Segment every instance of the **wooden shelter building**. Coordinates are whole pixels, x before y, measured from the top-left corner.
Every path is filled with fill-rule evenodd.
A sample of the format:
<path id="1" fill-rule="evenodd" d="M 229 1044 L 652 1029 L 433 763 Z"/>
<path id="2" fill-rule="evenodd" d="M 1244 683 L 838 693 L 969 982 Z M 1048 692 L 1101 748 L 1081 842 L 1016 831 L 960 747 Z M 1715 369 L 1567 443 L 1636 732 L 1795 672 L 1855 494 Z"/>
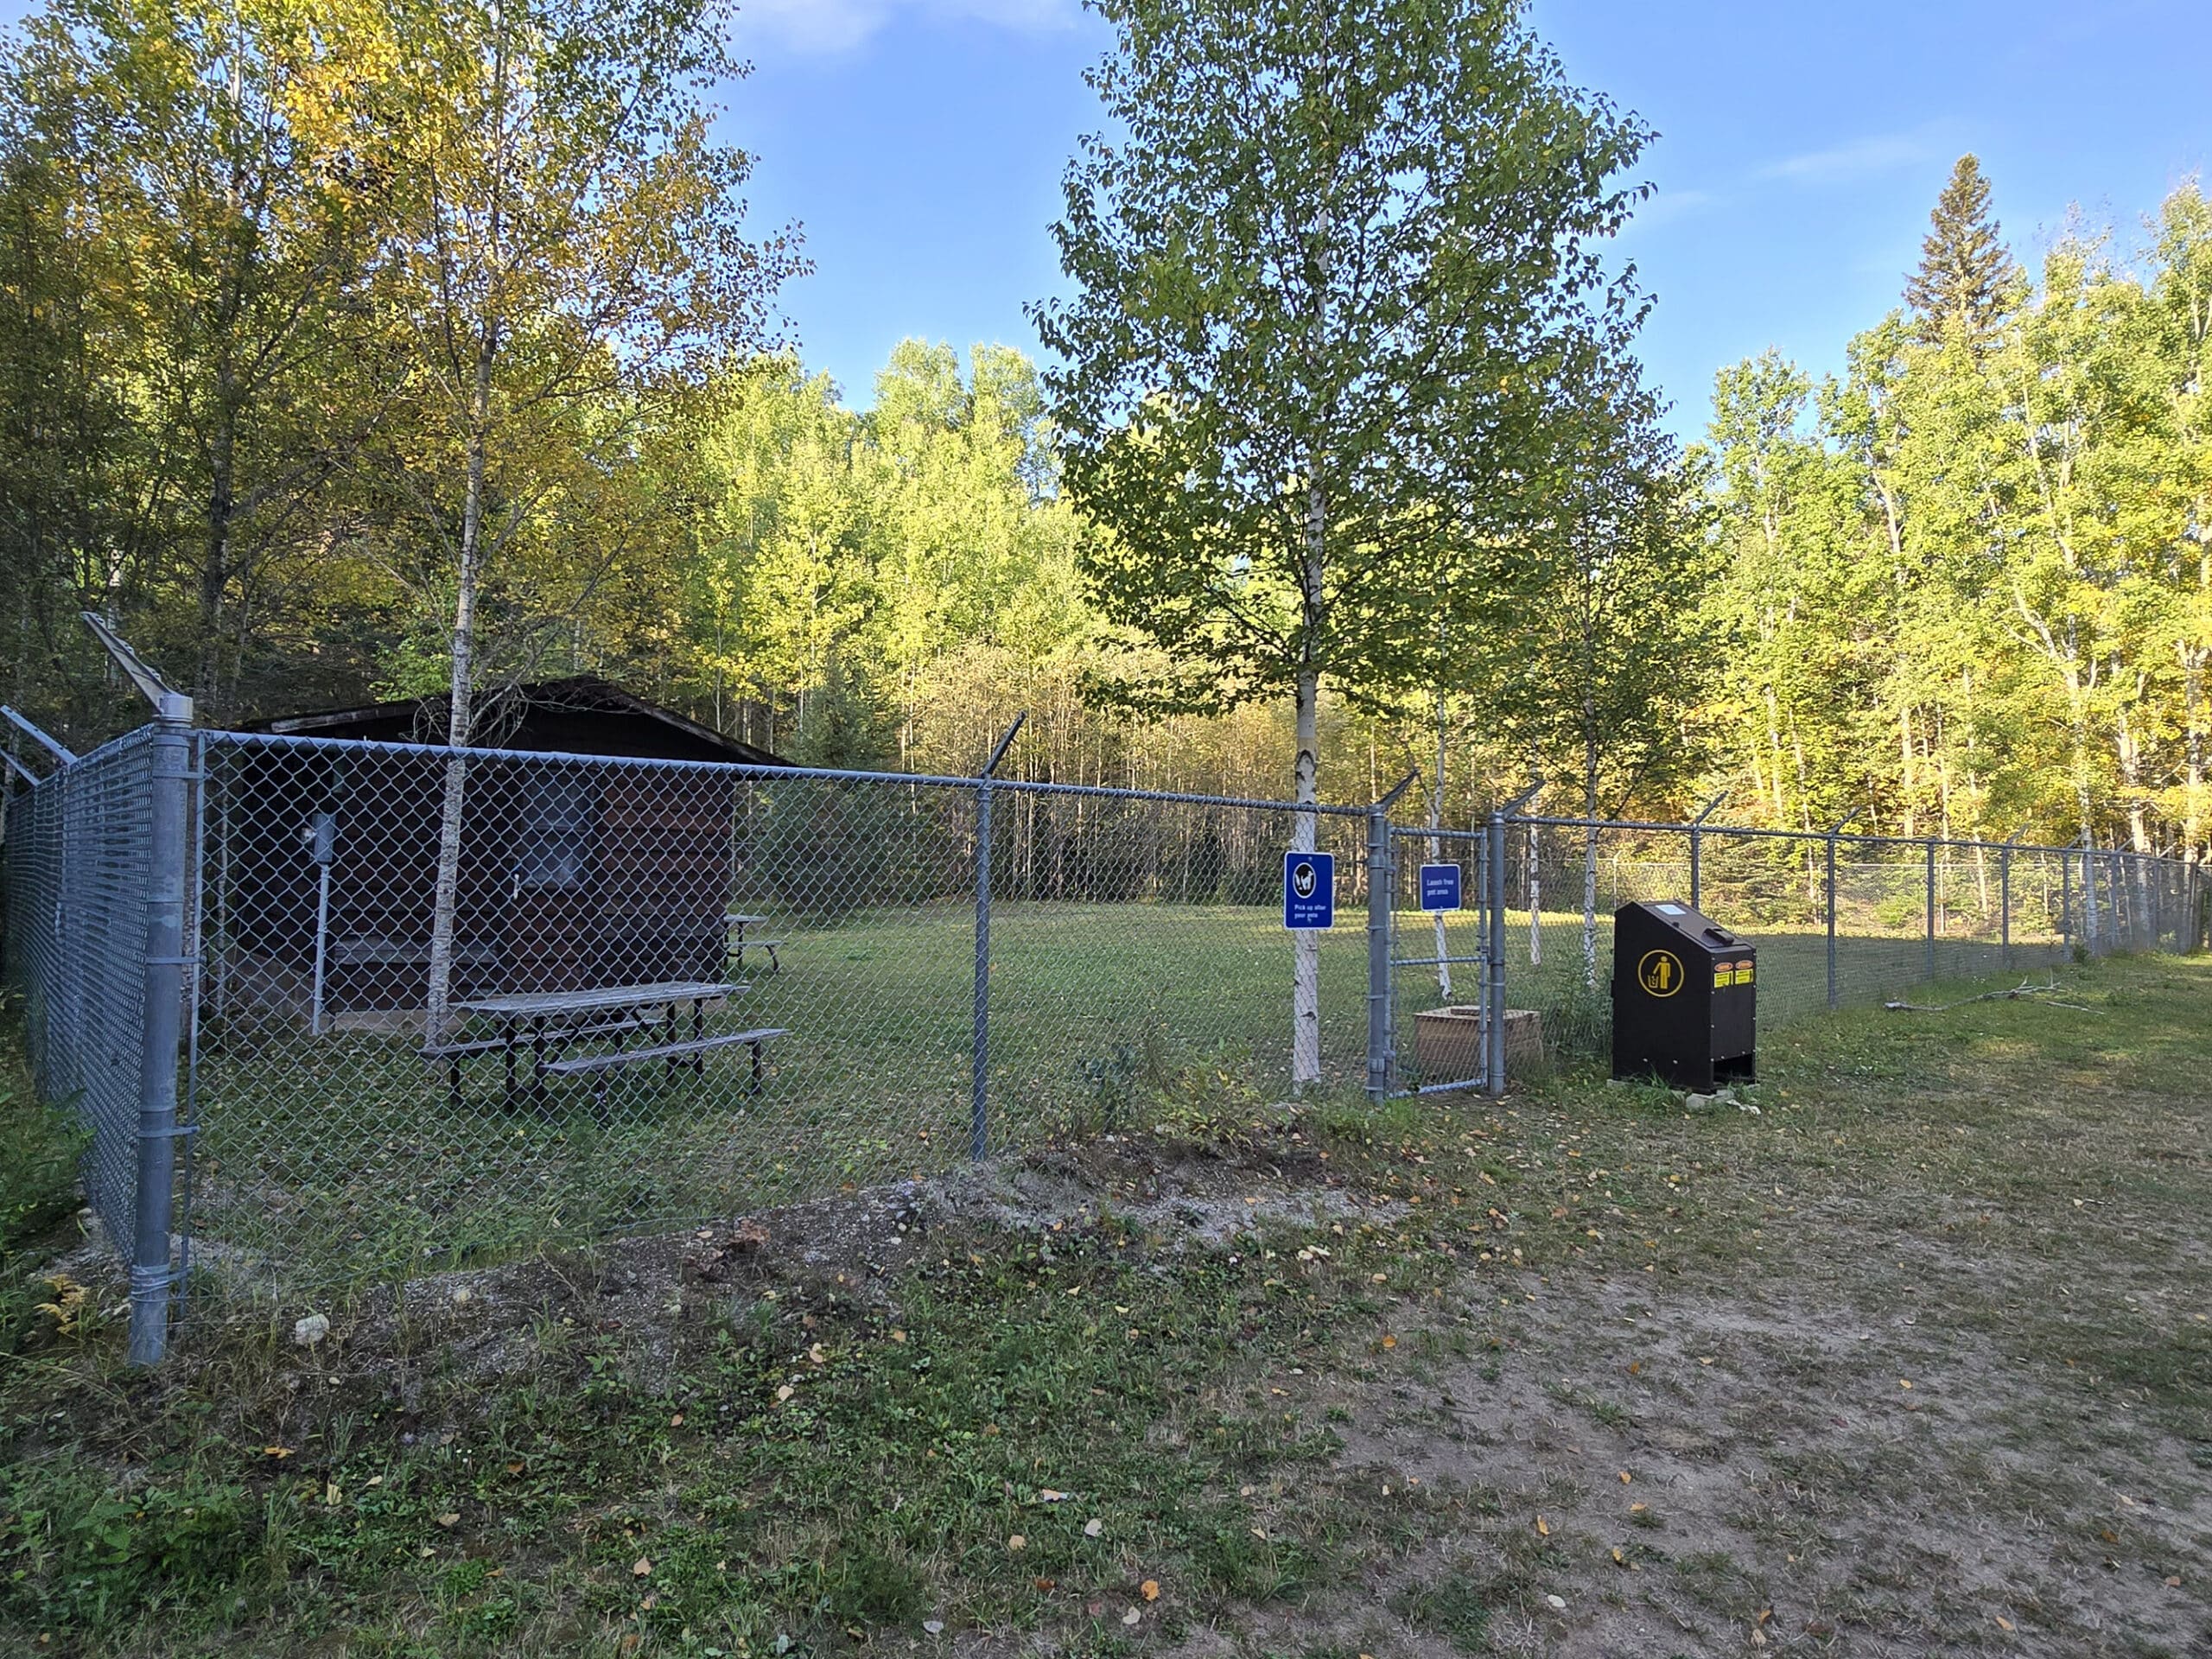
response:
<path id="1" fill-rule="evenodd" d="M 720 977 L 745 779 L 720 767 L 621 766 L 620 760 L 702 761 L 773 769 L 791 763 L 649 702 L 593 676 L 515 686 L 488 696 L 476 722 L 479 749 L 466 770 L 452 981 L 454 996 Z M 448 702 L 439 696 L 268 719 L 253 728 L 276 735 L 364 740 L 411 747 L 260 746 L 224 749 L 210 798 L 209 834 L 220 836 L 207 902 L 226 950 L 253 983 L 301 988 L 314 983 L 320 1011 L 412 1009 L 425 1004 L 448 759 L 442 754 Z"/>

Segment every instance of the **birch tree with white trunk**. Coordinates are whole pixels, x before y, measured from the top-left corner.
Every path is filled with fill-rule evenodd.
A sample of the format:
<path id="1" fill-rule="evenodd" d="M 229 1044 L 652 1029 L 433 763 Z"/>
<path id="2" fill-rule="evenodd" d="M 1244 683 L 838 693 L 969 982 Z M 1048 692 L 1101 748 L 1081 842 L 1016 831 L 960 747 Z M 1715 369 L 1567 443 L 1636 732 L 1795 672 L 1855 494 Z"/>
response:
<path id="1" fill-rule="evenodd" d="M 1154 710 L 1208 711 L 1287 695 L 1295 712 L 1293 798 L 1306 807 L 1321 800 L 1320 709 L 1324 692 L 1374 702 L 1434 683 L 1440 621 L 1478 606 L 1482 584 L 1453 573 L 1490 560 L 1529 507 L 1526 480 L 1548 475 L 1549 369 L 1570 340 L 1623 344 L 1642 313 L 1625 279 L 1609 279 L 1595 245 L 1623 224 L 1641 192 L 1617 182 L 1649 137 L 1640 123 L 1567 83 L 1554 56 L 1526 29 L 1522 6 L 1469 0 L 1096 0 L 1116 43 L 1090 77 L 1114 132 L 1085 139 L 1067 173 L 1057 241 L 1073 296 L 1033 308 L 1044 341 L 1063 361 L 1046 378 L 1063 443 L 1065 490 L 1100 529 L 1084 561 L 1095 598 L 1133 642 L 1164 650 L 1168 671 L 1122 681 L 1122 695 Z M 1291 1080 L 1301 1088 L 1321 1077 L 1319 939 L 1300 931 L 1293 949 Z M 1295 817 L 1292 848 L 1315 845 L 1318 815 Z"/>
<path id="2" fill-rule="evenodd" d="M 391 477 L 409 522 L 445 556 L 438 585 L 449 608 L 449 708 L 429 960 L 427 1033 L 436 1042 L 448 1028 L 467 769 L 484 645 L 482 604 L 492 591 L 511 609 L 527 587 L 505 579 L 537 542 L 556 558 L 563 516 L 587 512 L 610 477 L 633 465 L 639 415 L 657 396 L 767 344 L 769 297 L 799 263 L 790 232 L 750 242 L 741 232 L 749 156 L 710 141 L 704 96 L 735 68 L 723 48 L 725 11 L 706 0 L 417 0 L 389 11 L 386 69 L 362 137 L 365 149 L 386 169 L 398 204 L 382 264 L 381 294 L 410 391 L 412 448 L 391 458 Z"/>

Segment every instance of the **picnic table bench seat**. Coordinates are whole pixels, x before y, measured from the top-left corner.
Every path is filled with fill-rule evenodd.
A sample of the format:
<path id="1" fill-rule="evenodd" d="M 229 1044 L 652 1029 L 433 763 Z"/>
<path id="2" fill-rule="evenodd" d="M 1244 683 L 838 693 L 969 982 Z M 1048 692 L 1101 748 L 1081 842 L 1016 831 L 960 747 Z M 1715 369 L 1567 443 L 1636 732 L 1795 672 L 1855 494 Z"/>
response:
<path id="1" fill-rule="evenodd" d="M 422 1060 L 434 1067 L 443 1063 L 449 1067 L 449 1090 L 457 1105 L 461 1084 L 461 1062 L 470 1056 L 506 1051 L 519 1052 L 521 1045 L 516 1039 L 503 1035 L 486 1038 L 467 1039 L 421 1046 L 417 1052 Z M 646 1028 L 627 1017 L 594 1023 L 559 1033 L 564 1042 L 635 1033 Z"/>
<path id="2" fill-rule="evenodd" d="M 766 950 L 769 957 L 771 973 L 781 973 L 778 949 L 786 942 L 784 938 L 748 938 L 745 931 L 747 926 L 760 925 L 771 919 L 763 916 L 732 912 L 724 917 L 725 926 L 730 936 L 727 941 L 726 955 L 735 962 L 740 971 L 744 969 L 744 952 L 748 949 Z"/>
<path id="3" fill-rule="evenodd" d="M 593 1076 L 594 1103 L 604 1107 L 607 1075 L 627 1065 L 658 1059 L 668 1060 L 671 1067 L 688 1058 L 702 1070 L 704 1054 L 724 1047 L 742 1045 L 751 1048 L 753 1093 L 759 1093 L 761 1084 L 764 1045 L 791 1033 L 785 1028 L 757 1028 L 626 1050 L 546 1062 L 541 1069 L 544 1076 Z"/>

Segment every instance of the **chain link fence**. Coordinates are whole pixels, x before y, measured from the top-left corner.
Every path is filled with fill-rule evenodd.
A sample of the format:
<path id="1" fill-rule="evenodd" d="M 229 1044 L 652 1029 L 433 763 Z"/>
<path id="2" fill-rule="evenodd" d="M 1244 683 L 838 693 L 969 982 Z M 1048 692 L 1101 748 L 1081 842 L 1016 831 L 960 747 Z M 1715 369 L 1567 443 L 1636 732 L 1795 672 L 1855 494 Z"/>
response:
<path id="1" fill-rule="evenodd" d="M 1279 916 L 1281 856 L 1299 814 L 1280 804 L 1013 783 L 445 749 L 226 734 L 207 739 L 205 957 L 194 1227 L 204 1260 L 297 1277 L 385 1275 L 724 1214 L 928 1172 L 994 1148 L 1128 1124 L 1160 1103 L 1202 1113 L 1233 1110 L 1287 1092 L 1288 960 Z M 1355 1082 L 1364 1068 L 1365 959 L 1355 936 L 1320 936 L 1318 987 L 1325 1082 Z M 1360 883 L 1358 813 L 1315 815 L 1347 888 Z M 441 844 L 455 778 L 462 804 L 457 847 Z"/>
<path id="2" fill-rule="evenodd" d="M 62 767 L 34 789 L 16 791 L 9 798 L 5 839 L 7 867 L 6 956 L 10 980 L 24 992 L 24 1027 L 30 1071 L 48 1099 L 71 1106 L 92 1138 L 82 1169 L 88 1204 L 114 1239 L 130 1239 L 135 1218 L 150 847 L 145 832 L 152 810 L 151 729 L 143 728 Z"/>
<path id="3" fill-rule="evenodd" d="M 2203 932 L 2193 867 L 2115 853 L 1502 816 L 1465 830 L 1391 825 L 1389 800 L 1358 810 L 1075 786 L 219 733 L 137 732 L 13 795 L 7 818 L 8 972 L 24 994 L 41 1089 L 74 1105 L 95 1133 L 86 1177 L 93 1207 L 154 1294 L 194 1262 L 229 1284 L 277 1289 L 394 1278 L 924 1175 L 995 1149 L 1173 1121 L 1235 1122 L 1293 1092 L 1294 1025 L 1315 1033 L 1320 1088 L 1370 1093 L 1484 1087 L 1607 1050 L 1613 910 L 1628 900 L 1687 898 L 1758 946 L 1763 1020 L 1895 997 L 1930 979 L 2039 969 L 2077 952 L 2193 948 Z M 1284 855 L 1306 836 L 1335 860 L 1336 927 L 1285 937 Z M 162 826 L 173 818 L 185 901 L 162 910 Z M 173 1178 L 149 1147 L 189 1146 Z"/>
<path id="4" fill-rule="evenodd" d="M 2204 935 L 2203 891 L 2193 865 L 2141 855 L 1982 842 L 1522 817 L 1501 822 L 1490 834 L 1395 830 L 1402 862 L 1459 847 L 1478 871 L 1493 841 L 1503 851 L 1498 878 L 1470 886 L 1484 895 L 1465 913 L 1421 921 L 1422 951 L 1400 949 L 1394 978 L 1399 1028 L 1462 1000 L 1432 963 L 1433 955 L 1449 955 L 1483 983 L 1489 904 L 1496 905 L 1509 1070 L 1533 1073 L 1570 1056 L 1604 1057 L 1611 1043 L 1612 913 L 1624 903 L 1686 899 L 1758 948 L 1758 1019 L 1768 1027 L 1817 1012 L 1905 999 L 1928 982 L 2044 970 L 2075 956 L 2194 949 Z M 1447 1041 L 1425 1053 L 1400 1041 L 1400 1070 L 1410 1087 L 1435 1087 L 1457 1056 Z M 1400 880 L 1401 906 L 1411 905 L 1414 886 Z M 1447 932 L 1459 945 L 1430 950 Z"/>

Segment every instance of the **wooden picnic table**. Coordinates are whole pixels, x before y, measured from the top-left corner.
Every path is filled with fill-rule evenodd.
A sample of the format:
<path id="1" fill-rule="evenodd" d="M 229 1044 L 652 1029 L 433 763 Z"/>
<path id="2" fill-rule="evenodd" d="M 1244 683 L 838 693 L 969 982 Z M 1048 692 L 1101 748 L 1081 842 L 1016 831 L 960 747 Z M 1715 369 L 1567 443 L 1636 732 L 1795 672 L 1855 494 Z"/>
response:
<path id="1" fill-rule="evenodd" d="M 461 1012 L 497 1020 L 500 1035 L 493 1040 L 450 1044 L 439 1050 L 425 1050 L 425 1058 L 447 1058 L 453 1065 L 453 1089 L 458 1093 L 459 1058 L 467 1052 L 500 1050 L 505 1058 L 506 1097 L 511 1106 L 518 1094 L 518 1058 L 526 1040 L 532 1057 L 531 1097 L 541 1103 L 546 1097 L 544 1078 L 575 1043 L 594 1038 L 612 1038 L 618 1047 L 626 1035 L 653 1031 L 652 1009 L 666 1010 L 660 1028 L 672 1042 L 677 1034 L 679 1006 L 690 1003 L 692 1035 L 690 1057 L 696 1065 L 703 1065 L 705 1006 L 750 989 L 747 984 L 704 981 L 671 981 L 556 991 L 506 993 L 455 1001 L 453 1006 Z"/>

